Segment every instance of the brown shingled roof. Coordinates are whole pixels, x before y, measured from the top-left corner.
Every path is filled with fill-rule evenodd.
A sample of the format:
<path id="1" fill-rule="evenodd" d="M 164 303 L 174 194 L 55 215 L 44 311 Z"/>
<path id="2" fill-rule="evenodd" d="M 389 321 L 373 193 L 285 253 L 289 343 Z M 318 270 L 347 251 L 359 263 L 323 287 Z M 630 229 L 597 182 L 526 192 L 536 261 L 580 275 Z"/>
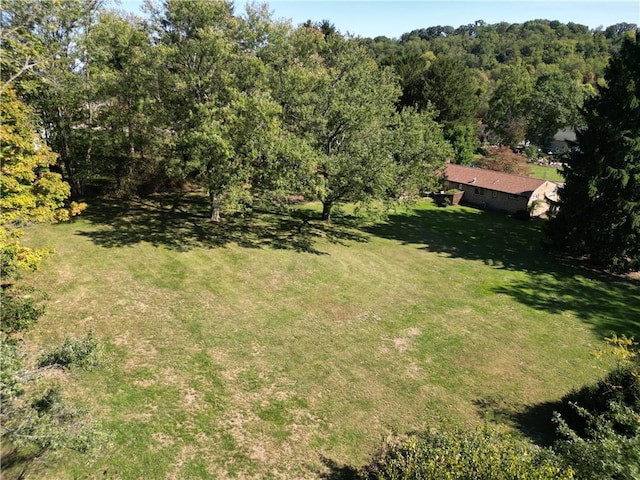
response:
<path id="1" fill-rule="evenodd" d="M 476 187 L 528 197 L 539 187 L 543 185 L 546 181 L 544 180 L 489 170 L 469 167 L 453 164 L 446 164 L 445 178 L 450 182 L 469 185 Z"/>

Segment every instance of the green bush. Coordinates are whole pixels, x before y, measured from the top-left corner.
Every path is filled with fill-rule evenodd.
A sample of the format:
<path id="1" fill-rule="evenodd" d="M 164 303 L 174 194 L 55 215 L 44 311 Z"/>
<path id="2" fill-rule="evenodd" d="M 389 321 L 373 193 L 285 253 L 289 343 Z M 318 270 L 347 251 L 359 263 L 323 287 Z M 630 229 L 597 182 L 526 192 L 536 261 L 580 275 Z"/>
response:
<path id="1" fill-rule="evenodd" d="M 88 416 L 85 410 L 76 406 L 66 404 L 62 397 L 60 387 L 55 387 L 48 390 L 40 397 L 35 398 L 31 403 L 20 401 L 15 401 L 3 406 L 6 410 L 2 434 L 3 446 L 29 451 L 36 447 L 41 453 L 47 450 L 68 449 L 86 453 L 107 442 L 108 437 L 98 429 L 96 424 Z"/>
<path id="2" fill-rule="evenodd" d="M 575 405 L 576 412 L 585 419 L 586 426 L 580 435 L 570 428 L 566 422 L 558 414 L 556 418 L 559 432 L 563 438 L 554 444 L 554 449 L 576 472 L 579 478 L 605 480 L 640 480 L 640 413 L 632 408 L 616 402 L 610 402 L 607 411 L 601 414 L 593 414 L 587 410 Z"/>
<path id="3" fill-rule="evenodd" d="M 26 330 L 34 324 L 43 315 L 45 308 L 43 303 L 44 295 L 36 290 L 24 288 L 19 290 L 12 287 L 6 287 L 2 289 L 2 307 L 0 310 L 0 331 L 8 336 Z"/>
<path id="4" fill-rule="evenodd" d="M 0 403 L 4 408 L 7 403 L 16 397 L 22 394 L 23 390 L 23 381 L 21 373 L 23 366 L 23 359 L 18 347 L 15 343 L 7 341 L 3 339 L 0 343 Z M 5 412 L 2 408 L 0 412 Z"/>
<path id="5" fill-rule="evenodd" d="M 580 478 L 590 478 L 618 480 L 640 480 L 640 350 L 637 343 L 625 336 L 607 338 L 611 352 L 618 360 L 617 366 L 602 379 L 595 384 L 586 386 L 565 396 L 555 418 L 560 438 L 553 447 L 563 459 L 575 469 Z"/>
<path id="6" fill-rule="evenodd" d="M 617 367 L 594 385 L 588 385 L 571 392 L 563 397 L 558 412 L 567 426 L 581 436 L 585 436 L 589 427 L 589 417 L 584 412 L 597 416 L 609 413 L 611 409 L 611 404 L 615 403 L 633 409 L 636 413 L 640 413 L 640 377 L 638 373 L 639 367 L 631 364 L 624 364 Z M 622 424 L 616 428 L 620 433 L 624 433 Z"/>
<path id="7" fill-rule="evenodd" d="M 66 337 L 63 343 L 49 352 L 41 356 L 38 360 L 38 367 L 56 366 L 59 367 L 77 367 L 86 369 L 90 369 L 97 366 L 101 363 L 102 355 L 102 351 L 94 334 L 90 331 L 85 339 L 74 339 L 70 337 Z"/>
<path id="8" fill-rule="evenodd" d="M 572 468 L 563 466 L 550 450 L 538 448 L 526 442 L 507 435 L 502 435 L 485 429 L 477 432 L 430 433 L 412 437 L 399 443 L 389 444 L 375 457 L 374 461 L 362 470 L 361 477 L 367 480 L 435 480 L 447 479 L 456 480 L 505 480 L 509 479 L 552 480 L 574 479 Z"/>

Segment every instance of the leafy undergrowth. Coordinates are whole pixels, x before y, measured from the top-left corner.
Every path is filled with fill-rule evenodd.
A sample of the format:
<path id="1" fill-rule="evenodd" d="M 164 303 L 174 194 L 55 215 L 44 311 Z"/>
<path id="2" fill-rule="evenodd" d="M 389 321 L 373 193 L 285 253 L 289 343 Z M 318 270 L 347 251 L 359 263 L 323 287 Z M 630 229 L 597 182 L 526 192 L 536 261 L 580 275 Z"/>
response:
<path id="1" fill-rule="evenodd" d="M 99 370 L 75 373 L 71 392 L 86 402 L 113 439 L 98 458 L 65 457 L 61 463 L 43 463 L 33 478 L 79 478 L 99 475 L 109 478 L 341 478 L 343 465 L 358 467 L 366 463 L 384 438 L 391 434 L 450 427 L 472 428 L 488 420 L 504 428 L 536 435 L 537 419 L 521 415 L 533 406 L 560 398 L 569 390 L 591 382 L 602 373 L 590 354 L 610 330 L 631 335 L 639 333 L 640 295 L 637 283 L 611 279 L 551 258 L 540 249 L 539 222 L 522 223 L 505 216 L 459 207 L 439 209 L 424 201 L 409 211 L 398 211 L 383 222 L 364 222 L 344 213 L 328 225 L 317 220 L 317 205 L 305 205 L 290 213 L 246 212 L 244 216 L 228 216 L 220 226 L 207 221 L 205 199 L 193 194 L 181 197 L 164 196 L 126 204 L 94 202 L 75 224 L 31 227 L 26 234 L 31 245 L 52 245 L 57 252 L 31 280 L 51 295 L 47 313 L 30 335 L 41 346 L 62 341 L 68 333 L 93 331 L 106 345 L 108 364 Z"/>

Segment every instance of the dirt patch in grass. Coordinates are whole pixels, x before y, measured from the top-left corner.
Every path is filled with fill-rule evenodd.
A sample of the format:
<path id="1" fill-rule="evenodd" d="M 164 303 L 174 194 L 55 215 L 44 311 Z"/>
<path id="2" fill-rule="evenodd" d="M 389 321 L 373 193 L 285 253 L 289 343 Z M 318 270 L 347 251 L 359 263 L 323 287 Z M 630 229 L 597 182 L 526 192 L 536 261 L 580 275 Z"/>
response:
<path id="1" fill-rule="evenodd" d="M 175 440 L 173 437 L 161 432 L 156 432 L 151 435 L 151 439 L 156 443 L 150 447 L 152 451 L 158 451 L 172 446 L 175 444 Z"/>
<path id="2" fill-rule="evenodd" d="M 197 457 L 198 453 L 197 449 L 192 446 L 188 445 L 180 448 L 180 450 L 178 454 L 175 462 L 171 464 L 170 469 L 168 473 L 166 478 L 170 480 L 180 480 L 186 477 L 184 474 L 183 469 L 187 463 L 193 460 Z"/>

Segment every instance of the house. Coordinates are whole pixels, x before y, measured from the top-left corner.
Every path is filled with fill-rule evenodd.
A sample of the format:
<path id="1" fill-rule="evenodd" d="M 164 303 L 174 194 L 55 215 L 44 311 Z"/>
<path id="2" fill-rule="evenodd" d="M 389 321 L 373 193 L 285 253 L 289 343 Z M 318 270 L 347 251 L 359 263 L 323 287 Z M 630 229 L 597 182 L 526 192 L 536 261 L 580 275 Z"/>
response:
<path id="1" fill-rule="evenodd" d="M 577 139 L 575 130 L 572 128 L 566 128 L 559 131 L 554 135 L 550 147 L 551 148 L 550 153 L 558 153 L 565 152 L 570 150 L 571 146 Z"/>
<path id="2" fill-rule="evenodd" d="M 521 211 L 530 211 L 531 216 L 539 216 L 545 214 L 558 198 L 558 185 L 549 181 L 494 171 L 451 164 L 447 164 L 445 172 L 445 189 L 458 189 L 464 191 L 462 202 L 483 208 L 514 213 Z"/>

